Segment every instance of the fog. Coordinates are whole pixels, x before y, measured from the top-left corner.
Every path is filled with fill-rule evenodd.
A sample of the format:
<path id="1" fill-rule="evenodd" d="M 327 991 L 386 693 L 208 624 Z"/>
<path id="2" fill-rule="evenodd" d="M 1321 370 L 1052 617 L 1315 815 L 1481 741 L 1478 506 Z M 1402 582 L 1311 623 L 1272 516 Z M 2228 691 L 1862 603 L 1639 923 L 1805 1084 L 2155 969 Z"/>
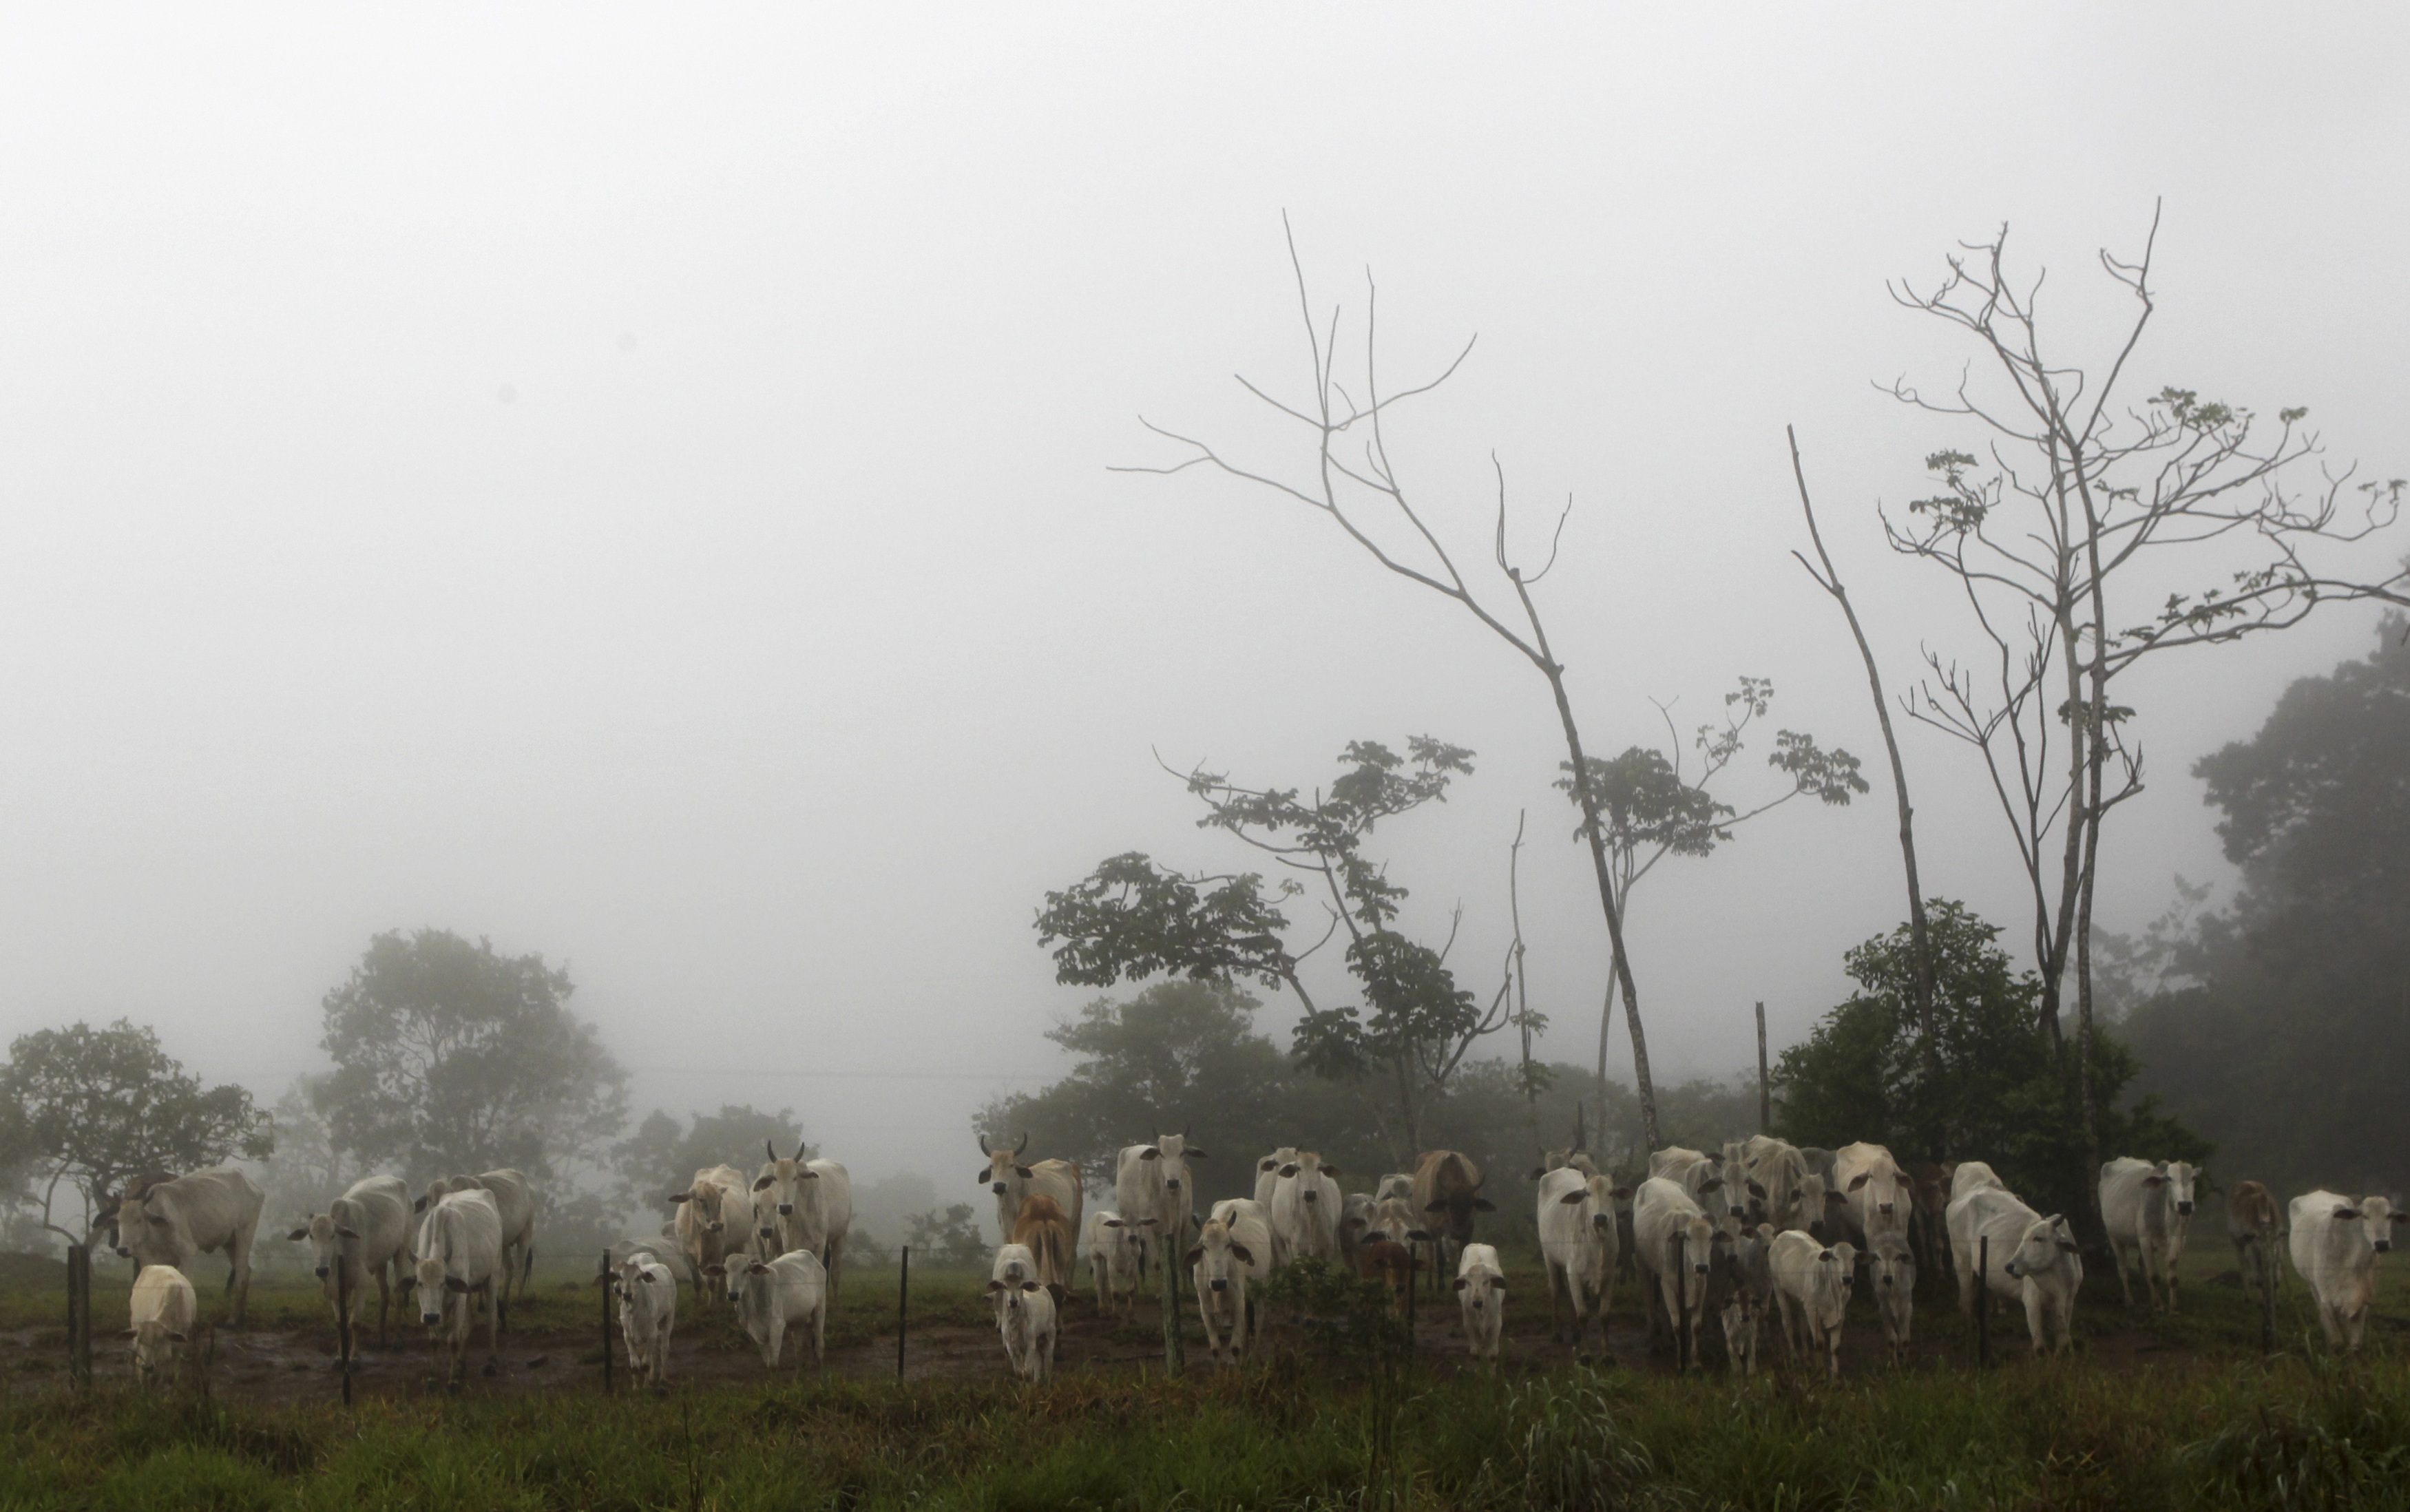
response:
<path id="1" fill-rule="evenodd" d="M 2410 17 L 2166 6 L 1820 11 L 1754 5 L 1691 14 L 1401 7 L 647 9 L 589 7 L 48 10 L 19 17 L 0 66 L 0 1031 L 130 1016 L 203 1074 L 274 1095 L 318 1067 L 319 1004 L 377 931 L 438 926 L 567 964 L 643 1109 L 787 1104 L 857 1178 L 964 1169 L 978 1105 L 1066 1068 L 1042 1031 L 1093 994 L 1058 984 L 1030 926 L 1041 895 L 1128 849 L 1187 866 L 1239 865 L 1161 762 L 1289 786 L 1325 779 L 1346 741 L 1429 733 L 1476 750 L 1476 776 L 1378 837 L 1424 931 L 1462 904 L 1459 967 L 1480 989 L 1504 949 L 1506 845 L 1528 809 L 1522 906 L 1547 1055 L 1590 1058 L 1607 956 L 1543 682 L 1454 606 L 1386 574 L 1305 509 L 1220 478 L 1109 472 L 1179 458 L 1139 414 L 1294 473 L 1311 453 L 1230 378 L 1301 399 L 1310 376 L 1281 223 L 1289 214 L 1316 306 L 1361 313 L 1367 268 L 1379 282 L 1385 371 L 1428 376 L 1479 333 L 1458 376 L 1393 418 L 1392 448 L 1464 559 L 1485 561 L 1497 458 L 1526 552 L 1575 502 L 1543 604 L 1596 753 L 1711 720 L 1738 674 L 1775 681 L 1773 718 L 1865 757 L 1876 792 L 1843 812 L 1787 806 L 1708 861 L 1668 861 L 1636 896 L 1630 941 L 1660 1078 L 1739 1068 L 1762 998 L 1778 1047 L 1846 993 L 1840 952 L 1904 913 L 1880 748 L 1846 629 L 1787 552 L 1804 543 L 1782 432 L 1796 424 L 1829 538 L 1897 686 L 1967 627 L 1937 576 L 1886 554 L 1873 509 L 1929 492 L 1921 458 L 1974 434 L 1880 392 L 1895 377 L 1947 385 L 1973 354 L 1885 294 L 2005 222 L 2072 338 L 2111 338 L 2096 249 L 2138 252 L 2160 200 L 2159 304 L 2131 390 L 2177 384 L 2265 410 L 2305 404 L 2338 461 L 2404 473 L 2401 167 Z M 2166 907 L 2171 875 L 2226 880 L 2190 762 L 2255 728 L 2287 679 L 2365 649 L 2374 612 L 2341 607 L 2282 637 L 2168 661 L 2134 680 L 2151 788 L 2109 821 L 2100 920 L 2131 930 Z M 1959 748 L 1907 730 L 1928 892 L 1967 899 L 2022 940 L 2022 880 L 1981 772 Z M 1721 795 L 1777 792 L 1757 745 Z M 2382 571 L 2403 541 L 2343 559 Z"/>

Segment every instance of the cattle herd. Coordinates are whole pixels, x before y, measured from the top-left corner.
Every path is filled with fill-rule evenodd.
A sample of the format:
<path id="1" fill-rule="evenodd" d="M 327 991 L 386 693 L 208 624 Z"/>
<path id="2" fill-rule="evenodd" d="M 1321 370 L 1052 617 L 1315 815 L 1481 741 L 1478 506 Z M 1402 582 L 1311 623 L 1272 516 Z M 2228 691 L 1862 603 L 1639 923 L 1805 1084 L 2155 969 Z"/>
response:
<path id="1" fill-rule="evenodd" d="M 1595 1168 L 1577 1120 L 1573 1140 L 1531 1171 L 1555 1340 L 1586 1354 L 1599 1339 L 1619 1272 L 1637 1277 L 1651 1339 L 1696 1344 L 1714 1318 L 1733 1370 L 1755 1371 L 1761 1321 L 1777 1319 L 1787 1358 L 1838 1377 L 1842 1322 L 1857 1287 L 1868 1287 L 1891 1359 L 1906 1359 L 1919 1265 L 1954 1272 L 1962 1311 L 1986 1293 L 2023 1306 L 2034 1352 L 2066 1349 L 2083 1267 L 2065 1215 L 2038 1214 L 1982 1161 L 1904 1166 L 1873 1142 L 1823 1151 L 1764 1136 L 1723 1145 L 1720 1156 L 1677 1146 L 1654 1152 L 1637 1186 L 1619 1186 Z M 1261 1287 L 1284 1265 L 1312 1259 L 1383 1283 L 1402 1308 L 1430 1253 L 1453 1282 L 1474 1361 L 1496 1370 L 1507 1283 L 1496 1248 L 1474 1241 L 1475 1215 L 1496 1212 L 1475 1162 L 1455 1151 L 1424 1152 L 1413 1172 L 1383 1175 L 1370 1193 L 1343 1193 L 1339 1167 L 1286 1146 L 1257 1160 L 1253 1196 L 1212 1202 L 1200 1222 L 1188 1164 L 1207 1157 L 1183 1131 L 1118 1152 L 1111 1209 L 1088 1211 L 1080 1168 L 980 1141 L 1001 1236 L 986 1289 L 1011 1371 L 1033 1382 L 1048 1378 L 1078 1259 L 1086 1256 L 1100 1313 L 1122 1316 L 1171 1254 L 1191 1279 L 1214 1361 L 1239 1363 L 1262 1336 Z M 697 1170 L 659 1236 L 614 1245 L 600 1281 L 616 1296 L 629 1359 L 639 1382 L 663 1384 L 681 1289 L 708 1309 L 723 1295 L 769 1369 L 778 1368 L 790 1332 L 818 1367 L 853 1209 L 846 1168 L 765 1144 L 766 1161 L 749 1177 L 731 1164 Z M 457 1392 L 474 1323 L 486 1323 L 491 1375 L 515 1280 L 523 1296 L 532 1272 L 537 1193 L 518 1170 L 437 1178 L 416 1198 L 398 1176 L 366 1177 L 286 1236 L 311 1247 L 326 1297 L 356 1330 L 373 1278 L 383 1340 L 396 1296 L 418 1291 L 420 1313 Z M 151 1171 L 103 1201 L 92 1236 L 137 1265 L 126 1331 L 135 1374 L 145 1386 L 172 1373 L 196 1319 L 196 1296 L 182 1269 L 204 1252 L 229 1259 L 230 1325 L 242 1324 L 263 1191 L 229 1167 L 179 1176 Z M 2405 1220 L 2384 1198 L 2311 1191 L 2283 1207 L 2261 1182 L 2241 1181 L 2227 1194 L 2228 1228 L 2246 1287 L 2272 1300 L 2281 1246 L 2304 1280 L 2330 1345 L 2356 1351 L 2375 1290 L 2374 1259 Z M 2120 1157 L 2100 1168 L 2099 1205 L 2127 1304 L 2137 1272 L 2149 1305 L 2172 1314 L 2198 1171 L 2185 1163 Z"/>

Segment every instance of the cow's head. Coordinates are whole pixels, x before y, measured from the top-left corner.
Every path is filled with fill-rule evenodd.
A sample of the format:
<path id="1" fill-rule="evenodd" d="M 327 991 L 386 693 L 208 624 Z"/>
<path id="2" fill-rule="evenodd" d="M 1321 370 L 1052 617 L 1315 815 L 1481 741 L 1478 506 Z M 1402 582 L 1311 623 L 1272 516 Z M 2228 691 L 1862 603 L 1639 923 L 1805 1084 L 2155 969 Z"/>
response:
<path id="1" fill-rule="evenodd" d="M 329 1284 L 326 1294 L 331 1299 L 336 1295 L 332 1283 L 333 1269 L 349 1251 L 349 1245 L 359 1239 L 359 1233 L 347 1224 L 339 1222 L 333 1214 L 312 1215 L 304 1224 L 288 1233 L 288 1241 L 311 1243 L 313 1247 L 315 1277 Z"/>
<path id="2" fill-rule="evenodd" d="M 420 1296 L 422 1321 L 430 1328 L 441 1324 L 452 1283 L 457 1279 L 448 1276 L 446 1261 L 439 1257 L 425 1254 L 415 1262 L 413 1278 Z"/>
<path id="3" fill-rule="evenodd" d="M 805 1183 L 819 1180 L 819 1174 L 805 1164 L 808 1145 L 800 1139 L 792 1156 L 780 1156 L 770 1141 L 765 1137 L 764 1145 L 768 1159 L 752 1185 L 752 1191 L 759 1197 L 765 1193 L 777 1216 L 783 1218 L 793 1215 Z"/>
<path id="4" fill-rule="evenodd" d="M 1187 1160 L 1207 1158 L 1207 1152 L 1189 1144 L 1187 1132 L 1184 1128 L 1182 1133 L 1166 1135 L 1159 1133 L 1153 1145 L 1141 1152 L 1140 1159 L 1160 1162 L 1166 1191 L 1182 1191 Z"/>
<path id="5" fill-rule="evenodd" d="M 145 1390 L 152 1388 L 159 1379 L 171 1374 L 179 1361 L 188 1334 L 154 1318 L 123 1331 L 120 1337 L 131 1343 L 132 1363 L 138 1385 Z"/>
<path id="6" fill-rule="evenodd" d="M 164 1210 L 166 1199 L 154 1191 L 137 1195 L 126 1195 L 117 1207 L 118 1243 L 115 1252 L 142 1265 L 157 1263 L 181 1266 L 192 1257 L 181 1240 L 173 1217 Z"/>
<path id="7" fill-rule="evenodd" d="M 1022 1162 L 1030 1136 L 1025 1131 L 1010 1149 L 991 1148 L 984 1134 L 979 1136 L 980 1148 L 990 1163 L 974 1180 L 990 1185 L 994 1195 L 1009 1198 L 1034 1176 L 1034 1170 Z"/>
<path id="8" fill-rule="evenodd" d="M 1493 1300 L 1503 1306 L 1506 1284 L 1503 1276 L 1486 1266 L 1477 1266 L 1455 1279 L 1454 1288 L 1466 1307 L 1476 1314 L 1486 1312 Z"/>
<path id="9" fill-rule="evenodd" d="M 2029 1225 L 2011 1257 L 2002 1265 L 2003 1272 L 2013 1279 L 2043 1275 L 2061 1264 L 2063 1257 L 2074 1255 L 2078 1248 L 2061 1215 L 2054 1214 Z"/>
<path id="10" fill-rule="evenodd" d="M 1915 1281 L 1915 1266 L 1911 1249 L 1905 1237 L 1893 1232 L 1877 1237 L 1864 1258 L 1869 1279 L 1879 1300 L 1899 1299 L 1903 1304 L 1912 1297 Z"/>
<path id="11" fill-rule="evenodd" d="M 2198 1169 L 2181 1161 L 2159 1163 L 2142 1178 L 2143 1187 L 2162 1192 L 2179 1215 L 2189 1216 L 2195 1210 L 2195 1183 L 2199 1173 Z"/>
<path id="12" fill-rule="evenodd" d="M 1303 1202 L 1318 1207 L 1323 1195 L 1320 1178 L 1327 1176 L 1334 1178 L 1343 1173 L 1337 1166 L 1325 1164 L 1317 1152 L 1299 1152 L 1294 1160 L 1279 1168 L 1278 1174 L 1284 1179 L 1296 1179 L 1299 1185 L 1299 1196 Z"/>
<path id="13" fill-rule="evenodd" d="M 2373 1248 L 2380 1254 L 2391 1250 L 2394 1228 L 2410 1222 L 2410 1212 L 2397 1212 L 2388 1199 L 2383 1196 L 2368 1196 L 2358 1204 L 2357 1214 Z"/>
<path id="14" fill-rule="evenodd" d="M 1245 1280 L 1256 1260 L 1249 1247 L 1233 1239 L 1226 1223 L 1219 1219 L 1210 1219 L 1201 1229 L 1198 1244 L 1183 1258 L 1198 1285 L 1213 1294 L 1228 1291 L 1235 1281 L 1243 1293 Z"/>
<path id="15" fill-rule="evenodd" d="M 724 1190 L 712 1177 L 711 1170 L 698 1171 L 688 1190 L 665 1195 L 665 1200 L 687 1207 L 690 1222 L 700 1231 L 709 1233 L 724 1232 L 728 1215 L 724 1211 Z"/>

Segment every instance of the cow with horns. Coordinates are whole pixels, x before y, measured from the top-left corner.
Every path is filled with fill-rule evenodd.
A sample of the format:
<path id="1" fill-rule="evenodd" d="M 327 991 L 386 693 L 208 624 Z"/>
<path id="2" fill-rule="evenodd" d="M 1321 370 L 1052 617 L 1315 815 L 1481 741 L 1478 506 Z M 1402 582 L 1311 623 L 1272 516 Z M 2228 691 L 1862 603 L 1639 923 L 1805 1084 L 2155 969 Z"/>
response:
<path id="1" fill-rule="evenodd" d="M 1023 1158 L 1030 1138 L 1025 1131 L 1009 1150 L 991 1147 L 984 1133 L 979 1137 L 980 1148 L 989 1166 L 975 1179 L 990 1186 L 995 1198 L 998 1231 L 1009 1242 L 1012 1236 L 1024 1204 L 1034 1196 L 1050 1197 L 1061 1210 L 1075 1234 L 1080 1233 L 1084 1199 L 1082 1173 L 1076 1163 L 1059 1158 L 1025 1163 Z"/>

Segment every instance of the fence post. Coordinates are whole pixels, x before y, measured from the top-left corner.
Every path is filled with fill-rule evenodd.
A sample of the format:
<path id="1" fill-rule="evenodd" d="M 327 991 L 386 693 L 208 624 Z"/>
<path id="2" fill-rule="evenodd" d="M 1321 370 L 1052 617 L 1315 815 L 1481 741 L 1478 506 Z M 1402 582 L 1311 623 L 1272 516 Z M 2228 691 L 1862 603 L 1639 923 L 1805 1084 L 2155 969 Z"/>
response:
<path id="1" fill-rule="evenodd" d="M 1674 1329 L 1677 1356 L 1677 1374 L 1686 1373 L 1689 1367 L 1690 1342 L 1688 1331 L 1687 1279 L 1683 1268 L 1683 1236 L 1678 1229 L 1669 1237 L 1669 1270 L 1675 1281 L 1676 1316 L 1674 1319 Z"/>
<path id="2" fill-rule="evenodd" d="M 1988 1333 L 1988 1318 L 1990 1308 L 1989 1269 L 1988 1260 L 1988 1234 L 1979 1237 L 1978 1276 L 1975 1300 L 1978 1368 L 1987 1368 L 1989 1360 Z"/>
<path id="3" fill-rule="evenodd" d="M 610 1253 L 607 1249 L 602 1253 L 598 1270 L 598 1288 L 602 1295 L 601 1335 L 602 1353 L 602 1387 L 606 1397 L 613 1393 L 614 1348 L 611 1325 L 612 1274 Z"/>
<path id="4" fill-rule="evenodd" d="M 1768 1082 L 1768 1061 L 1764 1005 L 1762 1000 L 1755 1003 L 1755 1015 L 1761 1109 L 1761 1134 L 1770 1134 L 1770 1087 Z"/>
<path id="5" fill-rule="evenodd" d="M 909 1245 L 905 1244 L 900 1249 L 897 1358 L 896 1373 L 899 1383 L 905 1378 L 908 1299 Z"/>
<path id="6" fill-rule="evenodd" d="M 337 1291 L 339 1365 L 342 1403 L 349 1408 L 353 1402 L 352 1361 L 352 1330 L 349 1312 L 348 1266 L 339 1240 L 337 1246 L 335 1269 Z"/>
<path id="7" fill-rule="evenodd" d="M 2277 1350 L 2276 1341 L 2274 1294 L 2278 1273 L 2275 1256 L 2260 1238 L 2252 1242 L 2258 1249 L 2262 1315 L 2262 1353 L 2272 1356 Z"/>
<path id="8" fill-rule="evenodd" d="M 1183 1337 L 1179 1290 L 1176 1281 L 1177 1258 L 1175 1253 L 1184 1239 L 1184 1223 L 1177 1223 L 1170 1236 L 1163 1239 L 1162 1311 L 1165 1343 L 1166 1374 L 1177 1376 L 1184 1371 L 1184 1341 Z"/>
<path id="9" fill-rule="evenodd" d="M 67 1299 L 70 1381 L 77 1389 L 89 1388 L 92 1379 L 90 1299 L 90 1250 L 86 1244 L 69 1244 L 67 1261 Z"/>

